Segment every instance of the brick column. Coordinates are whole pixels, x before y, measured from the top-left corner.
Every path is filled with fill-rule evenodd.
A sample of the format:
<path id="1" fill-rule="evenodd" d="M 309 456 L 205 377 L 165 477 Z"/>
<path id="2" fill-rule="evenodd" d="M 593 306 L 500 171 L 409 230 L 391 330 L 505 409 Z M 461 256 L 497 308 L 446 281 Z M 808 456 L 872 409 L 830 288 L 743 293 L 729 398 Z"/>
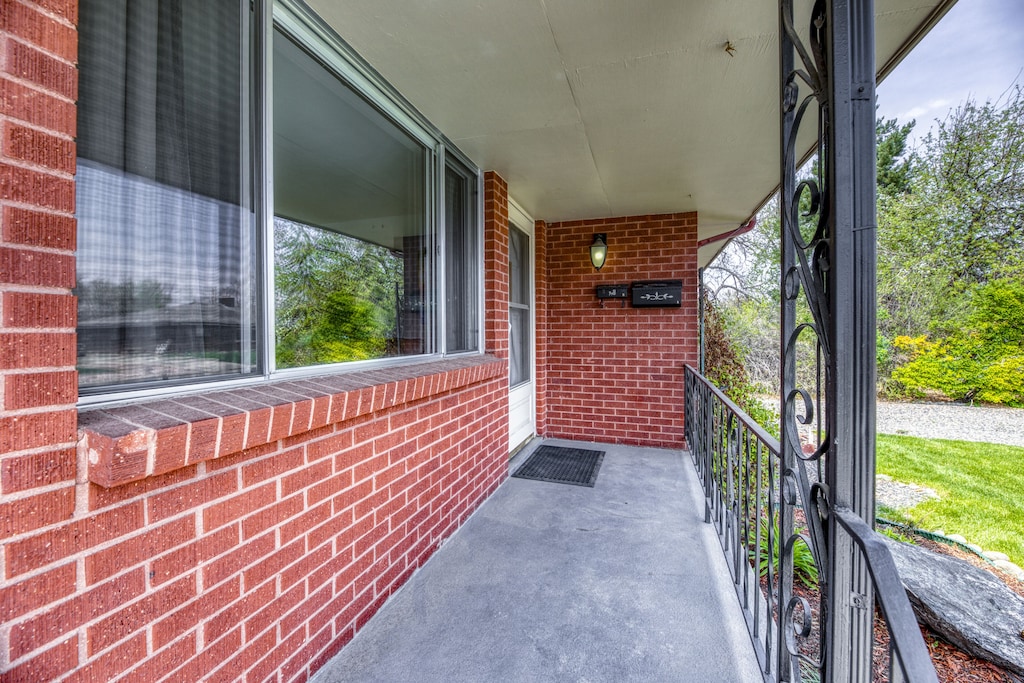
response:
<path id="1" fill-rule="evenodd" d="M 76 305 L 70 291 L 75 282 L 74 246 L 75 99 L 77 95 L 75 3 L 46 3 L 47 9 L 28 2 L 4 0 L 0 32 L 0 269 L 0 459 L 2 501 L 16 510 L 28 510 L 30 491 L 37 486 L 72 485 L 74 478 L 75 406 L 77 392 L 75 337 Z M 25 525 L 41 523 L 34 515 L 14 514 L 9 518 L 23 532 Z M 42 497 L 60 496 L 72 502 L 70 491 L 51 491 Z"/>
<path id="2" fill-rule="evenodd" d="M 493 170 L 484 173 L 484 209 L 485 317 L 485 351 L 506 360 L 509 353 L 509 256 L 508 251 L 509 225 L 507 183 Z"/>
<path id="3" fill-rule="evenodd" d="M 77 77 L 76 0 L 36 3 L 25 0 L 3 0 L 0 12 L 0 544 L 0 625 L 76 590 L 75 565 L 67 564 L 19 583 L 10 580 L 16 558 L 7 540 L 70 519 L 76 511 L 76 303 L 70 291 L 75 282 L 75 195 L 74 191 Z M 72 637 L 6 671 L 7 680 L 42 680 L 57 676 L 78 665 L 79 646 Z M 0 662 L 8 662 L 12 653 L 0 653 Z"/>

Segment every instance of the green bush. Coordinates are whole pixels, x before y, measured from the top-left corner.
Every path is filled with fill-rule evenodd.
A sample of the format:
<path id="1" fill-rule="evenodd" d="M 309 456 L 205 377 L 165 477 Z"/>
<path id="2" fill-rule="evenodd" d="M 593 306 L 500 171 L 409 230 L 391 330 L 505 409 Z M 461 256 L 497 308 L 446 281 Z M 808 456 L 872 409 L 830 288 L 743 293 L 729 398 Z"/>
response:
<path id="1" fill-rule="evenodd" d="M 898 366 L 893 371 L 887 389 L 891 395 L 918 398 L 937 392 L 952 400 L 970 400 L 1024 407 L 1024 284 L 1010 279 L 1001 279 L 980 286 L 972 293 L 970 312 L 960 327 L 947 336 L 933 341 L 924 336 L 914 337 L 898 336 L 892 341 L 893 355 Z"/>
<path id="2" fill-rule="evenodd" d="M 1004 357 L 986 368 L 982 374 L 982 385 L 977 394 L 976 398 L 980 401 L 1018 407 L 1024 407 L 1024 355 Z"/>

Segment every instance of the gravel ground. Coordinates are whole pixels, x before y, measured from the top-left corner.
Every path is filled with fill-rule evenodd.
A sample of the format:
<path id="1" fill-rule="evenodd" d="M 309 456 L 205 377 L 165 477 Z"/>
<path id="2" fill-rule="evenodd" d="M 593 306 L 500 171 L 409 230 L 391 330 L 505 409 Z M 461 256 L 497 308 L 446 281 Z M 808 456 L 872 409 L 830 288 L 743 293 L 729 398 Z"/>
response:
<path id="1" fill-rule="evenodd" d="M 879 401 L 877 405 L 877 433 L 904 435 L 920 437 L 1005 444 L 1024 447 L 1024 409 L 973 406 L 953 404 L 883 402 Z"/>

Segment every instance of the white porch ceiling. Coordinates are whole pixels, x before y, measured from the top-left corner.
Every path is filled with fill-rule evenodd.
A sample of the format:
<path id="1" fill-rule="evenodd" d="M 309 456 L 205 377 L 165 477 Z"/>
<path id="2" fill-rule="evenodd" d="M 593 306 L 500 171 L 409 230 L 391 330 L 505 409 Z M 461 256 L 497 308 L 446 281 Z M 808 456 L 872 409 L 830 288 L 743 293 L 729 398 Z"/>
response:
<path id="1" fill-rule="evenodd" d="M 764 0 L 306 0 L 373 67 L 481 168 L 498 172 L 508 182 L 510 195 L 535 218 L 550 221 L 697 210 L 701 239 L 731 230 L 744 223 L 778 185 L 778 109 L 777 2 Z M 880 71 L 892 66 L 956 0 L 876 0 L 876 62 Z M 700 251 L 701 264 L 708 262 L 722 245 L 713 243 Z"/>

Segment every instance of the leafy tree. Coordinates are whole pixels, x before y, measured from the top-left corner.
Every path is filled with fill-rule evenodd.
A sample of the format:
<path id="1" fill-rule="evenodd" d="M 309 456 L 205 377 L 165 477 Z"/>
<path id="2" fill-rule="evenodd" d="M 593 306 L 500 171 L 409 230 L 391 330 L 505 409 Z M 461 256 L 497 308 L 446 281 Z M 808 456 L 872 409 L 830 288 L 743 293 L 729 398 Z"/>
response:
<path id="1" fill-rule="evenodd" d="M 878 198 L 878 364 L 882 379 L 897 370 L 890 390 L 906 395 L 919 395 L 924 391 L 941 392 L 952 398 L 1016 403 L 1024 364 L 1019 347 L 1021 312 L 1015 283 L 1024 279 L 1024 97 L 1018 87 L 1002 100 L 981 105 L 969 100 L 953 111 L 913 151 L 907 146 L 915 124 L 880 118 L 876 123 Z M 727 332 L 746 354 L 745 365 L 754 381 L 764 381 L 761 368 L 777 366 L 777 356 L 765 359 L 770 348 L 777 355 L 779 283 L 779 204 L 773 198 L 759 215 L 756 229 L 735 239 L 706 271 L 706 279 L 717 300 Z M 798 300 L 798 321 L 809 320 Z M 809 369 L 797 366 L 798 379 Z M 816 174 L 812 161 L 804 173 Z"/>
<path id="2" fill-rule="evenodd" d="M 995 279 L 1024 275 L 1024 97 L 1018 87 L 1005 102 L 978 104 L 969 100 L 952 112 L 923 141 L 908 193 L 897 198 L 881 198 L 879 205 L 879 270 L 880 322 L 887 337 L 903 334 L 913 336 L 928 333 L 947 334 L 960 327 L 969 313 L 969 294 L 973 287 Z"/>
<path id="3" fill-rule="evenodd" d="M 916 123 L 914 120 L 902 125 L 895 119 L 877 119 L 876 124 L 876 147 L 877 189 L 879 197 L 898 197 L 909 193 L 916 162 L 916 155 L 907 152 L 907 140 Z"/>
<path id="4" fill-rule="evenodd" d="M 923 335 L 917 337 L 897 336 L 893 344 L 894 350 L 904 356 L 904 362 L 892 372 L 891 394 L 915 397 L 938 393 L 955 400 L 975 400 L 1024 407 L 1024 283 L 1016 279 L 1000 279 L 978 286 L 971 294 L 971 311 L 961 328 L 948 336 L 932 341 Z"/>
<path id="5" fill-rule="evenodd" d="M 739 407 L 770 433 L 778 437 L 779 419 L 777 414 L 762 403 L 757 396 L 757 388 L 750 380 L 744 361 L 744 352 L 730 336 L 725 321 L 713 299 L 709 297 L 704 300 L 705 344 L 705 373 L 707 378 L 718 387 Z"/>

